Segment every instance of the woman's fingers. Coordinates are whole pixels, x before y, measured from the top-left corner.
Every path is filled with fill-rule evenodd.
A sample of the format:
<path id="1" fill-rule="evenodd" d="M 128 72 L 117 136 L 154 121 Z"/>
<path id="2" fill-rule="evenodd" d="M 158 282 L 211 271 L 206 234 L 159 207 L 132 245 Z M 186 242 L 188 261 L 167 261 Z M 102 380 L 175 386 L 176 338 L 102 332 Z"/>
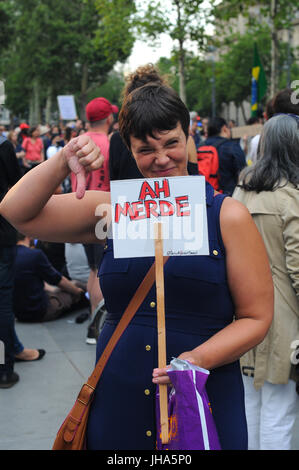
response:
<path id="1" fill-rule="evenodd" d="M 86 173 L 99 169 L 103 165 L 104 159 L 103 155 L 101 153 L 99 148 L 89 136 L 83 135 L 71 140 L 63 149 L 63 154 L 70 169 L 77 177 L 77 185 L 76 196 L 79 200 L 84 196 L 86 187 L 85 178 Z"/>
<path id="2" fill-rule="evenodd" d="M 89 146 L 86 146 L 78 152 L 77 153 L 78 160 L 79 162 L 84 168 L 87 172 L 99 169 L 103 164 L 104 158 L 102 154 L 101 154 L 99 149 L 96 145 L 93 149 Z"/>
<path id="3" fill-rule="evenodd" d="M 82 199 L 84 196 L 86 188 L 86 181 L 85 172 L 83 168 L 76 174 L 77 182 L 76 195 L 77 199 Z"/>
<path id="4" fill-rule="evenodd" d="M 167 373 L 167 369 L 171 367 L 170 366 L 166 366 L 166 368 L 157 368 L 153 370 L 153 380 L 152 378 L 153 383 L 158 384 L 170 384 L 171 382 Z"/>

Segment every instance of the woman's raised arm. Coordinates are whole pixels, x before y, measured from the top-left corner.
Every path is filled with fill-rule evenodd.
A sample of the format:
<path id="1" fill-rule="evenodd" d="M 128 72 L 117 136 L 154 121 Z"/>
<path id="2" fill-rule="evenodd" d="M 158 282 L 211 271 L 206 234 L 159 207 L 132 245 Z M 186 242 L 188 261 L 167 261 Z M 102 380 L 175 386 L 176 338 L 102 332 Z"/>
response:
<path id="1" fill-rule="evenodd" d="M 98 191 L 85 191 L 85 173 L 99 168 L 103 164 L 103 159 L 99 149 L 87 135 L 81 135 L 80 137 L 73 139 L 60 151 L 51 158 L 30 171 L 10 190 L 0 204 L 0 214 L 5 218 L 19 231 L 29 236 L 43 240 L 59 242 L 71 242 L 94 243 L 99 242 L 95 234 L 95 226 L 99 219 L 95 214 L 96 208 L 101 204 L 110 204 L 110 194 Z M 77 175 L 78 187 L 76 195 L 73 193 L 61 195 L 53 195 L 56 189 L 71 171 Z"/>

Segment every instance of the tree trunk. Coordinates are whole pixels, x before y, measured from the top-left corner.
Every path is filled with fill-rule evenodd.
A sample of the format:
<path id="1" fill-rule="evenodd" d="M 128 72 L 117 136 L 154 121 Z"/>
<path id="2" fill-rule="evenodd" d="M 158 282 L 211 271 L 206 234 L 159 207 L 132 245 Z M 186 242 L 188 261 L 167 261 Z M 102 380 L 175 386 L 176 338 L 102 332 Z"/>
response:
<path id="1" fill-rule="evenodd" d="M 46 123 L 50 123 L 51 119 L 52 100 L 52 87 L 53 86 L 49 85 L 47 91 L 46 105 L 45 114 L 45 119 Z"/>
<path id="2" fill-rule="evenodd" d="M 81 85 L 80 104 L 80 119 L 84 121 L 86 120 L 85 109 L 87 102 L 87 98 L 88 78 L 88 64 L 85 63 L 83 66 L 82 75 Z"/>
<path id="3" fill-rule="evenodd" d="M 183 46 L 180 41 L 179 63 L 179 92 L 181 100 L 186 104 L 186 96 L 185 77 L 185 63 L 184 56 L 185 52 L 184 51 Z"/>
<path id="4" fill-rule="evenodd" d="M 185 77 L 185 56 L 183 35 L 181 29 L 182 28 L 181 19 L 180 2 L 176 0 L 177 12 L 177 23 L 178 29 L 180 33 L 179 44 L 179 94 L 182 101 L 186 104 L 186 98 Z"/>
<path id="5" fill-rule="evenodd" d="M 31 94 L 29 105 L 29 116 L 28 121 L 30 126 L 34 125 L 33 124 L 34 116 L 34 106 L 33 91 Z"/>
<path id="6" fill-rule="evenodd" d="M 240 106 L 241 106 L 241 108 L 243 119 L 245 124 L 243 125 L 246 125 L 247 119 L 244 107 L 244 103 L 242 102 Z"/>
<path id="7" fill-rule="evenodd" d="M 36 78 L 33 83 L 33 107 L 32 112 L 33 110 L 32 117 L 32 125 L 34 126 L 38 125 L 41 121 L 40 102 L 40 89 L 38 80 Z"/>
<path id="8" fill-rule="evenodd" d="M 275 19 L 277 12 L 277 0 L 271 0 L 271 68 L 270 91 L 270 98 L 272 98 L 276 93 L 278 89 L 278 54 L 279 56 L 278 47 L 278 32 L 276 28 Z"/>

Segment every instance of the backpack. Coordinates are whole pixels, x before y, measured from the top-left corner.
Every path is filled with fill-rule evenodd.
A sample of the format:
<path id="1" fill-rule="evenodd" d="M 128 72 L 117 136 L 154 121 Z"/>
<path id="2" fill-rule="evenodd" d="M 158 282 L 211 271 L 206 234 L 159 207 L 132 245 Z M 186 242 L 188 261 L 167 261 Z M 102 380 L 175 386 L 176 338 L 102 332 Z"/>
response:
<path id="1" fill-rule="evenodd" d="M 217 145 L 202 145 L 198 148 L 197 152 L 198 164 L 198 170 L 200 174 L 204 175 L 206 179 L 217 191 L 222 192 L 219 188 L 219 176 L 218 172 L 219 168 L 219 161 L 218 150 L 219 146 L 224 142 L 220 141 Z"/>

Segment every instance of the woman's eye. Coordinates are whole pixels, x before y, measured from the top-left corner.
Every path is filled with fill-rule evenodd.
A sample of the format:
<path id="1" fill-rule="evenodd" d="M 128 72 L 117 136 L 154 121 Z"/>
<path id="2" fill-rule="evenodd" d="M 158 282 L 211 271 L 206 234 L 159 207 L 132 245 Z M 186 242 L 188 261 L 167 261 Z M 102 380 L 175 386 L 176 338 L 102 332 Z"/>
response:
<path id="1" fill-rule="evenodd" d="M 178 141 L 177 140 L 173 140 L 173 141 L 168 142 L 167 146 L 172 146 L 176 145 Z"/>

